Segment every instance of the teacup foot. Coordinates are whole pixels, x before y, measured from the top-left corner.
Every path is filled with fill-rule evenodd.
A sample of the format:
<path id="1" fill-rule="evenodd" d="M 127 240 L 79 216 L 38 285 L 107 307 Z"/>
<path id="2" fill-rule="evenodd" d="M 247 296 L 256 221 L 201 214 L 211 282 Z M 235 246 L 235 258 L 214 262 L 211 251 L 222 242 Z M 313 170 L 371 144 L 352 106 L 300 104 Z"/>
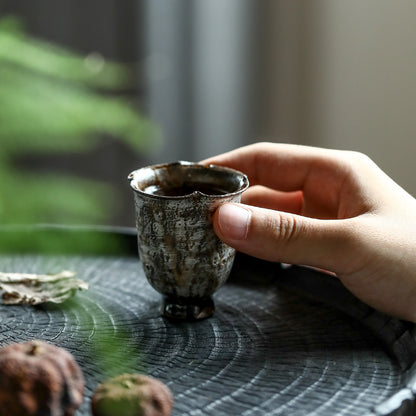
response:
<path id="1" fill-rule="evenodd" d="M 190 321 L 195 321 L 208 318 L 213 315 L 215 308 L 214 302 L 211 297 L 197 298 L 190 299 L 172 298 L 167 297 L 163 299 L 162 312 L 163 316 L 171 320 Z"/>

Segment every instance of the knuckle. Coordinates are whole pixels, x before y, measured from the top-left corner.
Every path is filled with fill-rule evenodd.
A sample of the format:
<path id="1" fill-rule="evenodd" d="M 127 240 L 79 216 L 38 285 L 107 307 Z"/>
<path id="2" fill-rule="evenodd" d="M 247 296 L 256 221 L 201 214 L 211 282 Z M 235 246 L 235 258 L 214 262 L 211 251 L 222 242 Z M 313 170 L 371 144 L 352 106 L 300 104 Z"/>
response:
<path id="1" fill-rule="evenodd" d="M 270 146 L 271 143 L 270 142 L 264 141 L 263 140 L 261 141 L 256 142 L 253 146 L 259 148 L 263 148 L 269 146 Z"/>
<path id="2" fill-rule="evenodd" d="M 357 151 L 343 151 L 341 152 L 341 156 L 342 160 L 347 161 L 351 164 L 355 166 L 361 166 L 370 165 L 374 163 L 371 158 L 367 155 L 361 152 Z"/>
<path id="3" fill-rule="evenodd" d="M 298 232 L 298 223 L 294 215 L 285 215 L 281 213 L 277 213 L 274 215 L 267 218 L 266 225 L 274 241 L 281 244 L 286 243 L 292 240 L 297 236 Z"/>

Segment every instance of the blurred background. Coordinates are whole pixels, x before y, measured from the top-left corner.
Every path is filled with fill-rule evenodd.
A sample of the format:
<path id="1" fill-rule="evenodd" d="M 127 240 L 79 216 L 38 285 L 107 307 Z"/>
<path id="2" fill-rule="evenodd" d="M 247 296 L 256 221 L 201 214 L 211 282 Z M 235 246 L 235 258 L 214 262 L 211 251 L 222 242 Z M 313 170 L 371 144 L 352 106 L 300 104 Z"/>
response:
<path id="1" fill-rule="evenodd" d="M 0 157 L 7 169 L 0 170 L 4 183 L 18 173 L 29 175 L 21 178 L 21 185 L 3 186 L 2 201 L 16 197 L 16 202 L 0 211 L 0 219 L 5 223 L 25 222 L 103 223 L 127 226 L 134 225 L 132 199 L 126 178 L 130 171 L 146 164 L 179 160 L 194 161 L 250 143 L 267 140 L 364 151 L 402 186 L 416 196 L 414 157 L 416 153 L 416 2 L 412 0 L 290 0 L 61 0 L 0 0 L 0 24 L 6 17 L 16 16 L 24 27 L 18 28 L 8 20 L 0 40 L 0 144 Z M 28 178 L 39 184 L 42 197 L 29 202 L 26 192 Z M 12 92 L 10 79 L 17 74 L 16 66 L 26 81 L 19 80 L 19 94 Z M 34 83 L 34 74 L 41 84 L 29 104 L 26 92 Z M 7 43 L 7 37 L 16 36 L 22 43 Z M 26 46 L 41 40 L 35 52 Z M 26 208 L 19 217 L 14 214 L 26 202 Z M 67 182 L 51 184 L 51 176 Z M 29 111 L 22 122 L 20 108 Z M 11 100 L 16 111 L 9 115 Z M 47 189 L 54 191 L 44 202 Z M 94 197 L 98 197 L 86 205 L 84 199 Z M 37 215 L 29 214 L 37 203 Z M 4 127 L 14 119 L 14 127 Z M 69 59 L 62 64 L 62 55 Z M 60 214 L 53 213 L 52 205 Z"/>

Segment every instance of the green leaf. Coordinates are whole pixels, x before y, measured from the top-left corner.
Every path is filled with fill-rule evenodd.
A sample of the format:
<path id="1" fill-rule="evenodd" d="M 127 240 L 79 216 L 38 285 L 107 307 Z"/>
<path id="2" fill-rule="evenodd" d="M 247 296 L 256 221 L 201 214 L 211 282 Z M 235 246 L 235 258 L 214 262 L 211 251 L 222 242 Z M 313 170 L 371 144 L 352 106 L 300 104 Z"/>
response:
<path id="1" fill-rule="evenodd" d="M 45 76 L 52 76 L 58 79 L 82 83 L 92 87 L 99 87 L 113 90 L 122 87 L 131 86 L 134 81 L 132 68 L 121 64 L 106 61 L 101 55 L 94 53 L 83 57 L 50 43 L 25 36 L 22 31 L 22 27 L 17 20 L 8 18 L 0 22 L 0 61 L 4 64 L 12 64 Z"/>
<path id="2" fill-rule="evenodd" d="M 147 152 L 159 143 L 157 128 L 138 111 L 137 105 L 116 94 L 119 87 L 131 83 L 130 68 L 118 63 L 103 61 L 99 55 L 81 56 L 52 44 L 27 36 L 18 20 L 7 18 L 0 21 L 0 224 L 34 224 L 38 223 L 89 224 L 107 223 L 114 207 L 111 202 L 116 200 L 115 190 L 96 182 L 56 175 L 37 175 L 16 170 L 12 163 L 20 154 L 35 154 L 79 152 L 94 149 L 103 133 L 115 137 L 137 153 Z M 49 249 L 51 244 L 44 239 L 38 245 Z"/>

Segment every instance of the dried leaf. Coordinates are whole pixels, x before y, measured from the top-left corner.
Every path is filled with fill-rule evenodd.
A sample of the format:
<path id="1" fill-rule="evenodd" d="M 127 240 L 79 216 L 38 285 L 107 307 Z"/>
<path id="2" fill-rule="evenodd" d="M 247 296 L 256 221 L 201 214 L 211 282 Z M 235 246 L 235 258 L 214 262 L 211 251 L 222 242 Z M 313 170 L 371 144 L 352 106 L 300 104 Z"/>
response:
<path id="1" fill-rule="evenodd" d="M 61 303 L 74 295 L 79 290 L 84 290 L 88 289 L 88 284 L 82 280 L 74 278 L 75 273 L 71 271 L 63 271 L 56 274 L 45 275 L 16 273 L 0 273 L 0 289 L 2 292 L 2 303 L 6 305 L 26 304 L 35 305 L 47 302 L 57 303 Z"/>

